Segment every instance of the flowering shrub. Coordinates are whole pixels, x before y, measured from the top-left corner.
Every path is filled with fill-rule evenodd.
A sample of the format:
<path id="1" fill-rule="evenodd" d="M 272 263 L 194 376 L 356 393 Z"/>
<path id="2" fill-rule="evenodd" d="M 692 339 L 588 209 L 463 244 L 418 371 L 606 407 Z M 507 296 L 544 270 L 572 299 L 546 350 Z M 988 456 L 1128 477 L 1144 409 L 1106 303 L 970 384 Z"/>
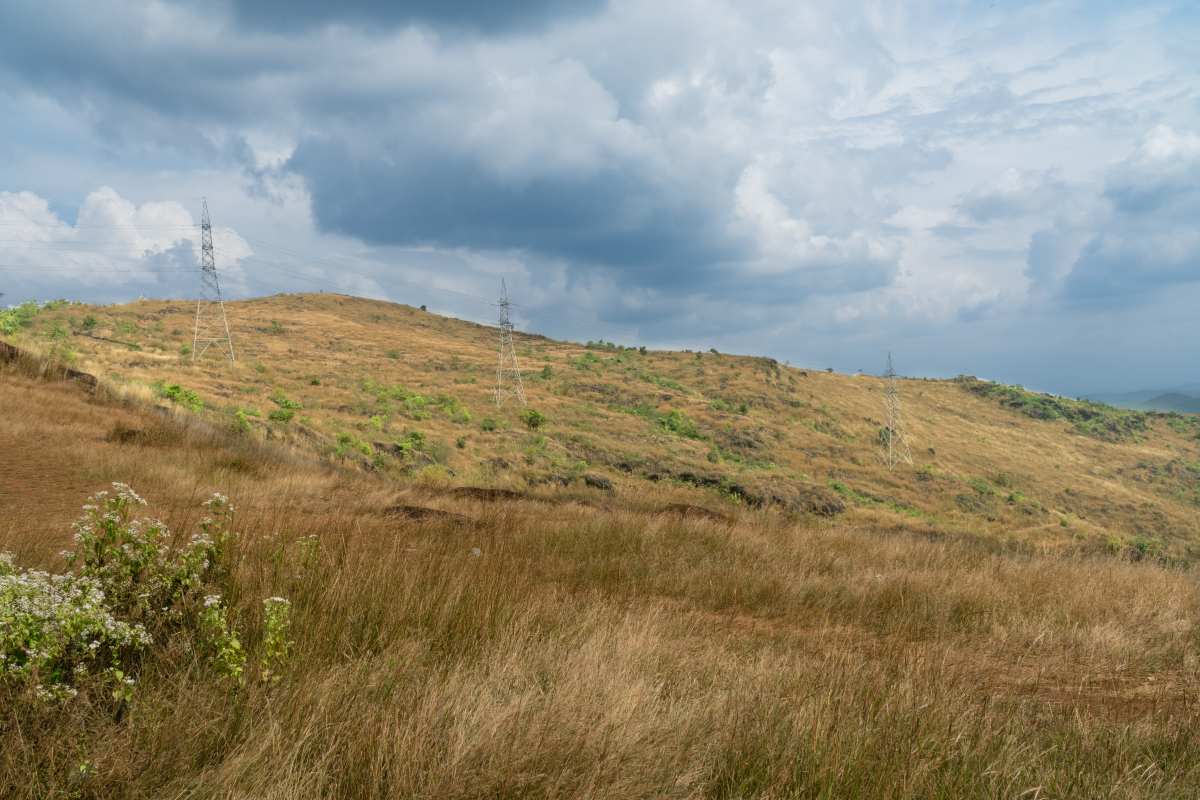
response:
<path id="1" fill-rule="evenodd" d="M 216 494 L 205 504 L 212 515 L 201 522 L 201 530 L 180 550 L 173 552 L 170 546 L 170 532 L 161 521 L 133 519 L 133 510 L 147 503 L 125 484 L 116 483 L 114 493 L 100 492 L 85 505 L 83 518 L 75 524 L 76 550 L 63 553 L 69 564 L 75 565 L 80 573 L 97 581 L 111 608 L 123 615 L 157 624 L 178 619 L 186 610 L 185 606 L 201 587 L 213 579 L 228 536 L 226 522 L 233 511 L 225 497 Z"/>
<path id="2" fill-rule="evenodd" d="M 229 583 L 225 554 L 232 539 L 228 526 L 233 510 L 226 497 L 216 494 L 205 504 L 209 512 L 196 534 L 180 547 L 173 546 L 171 533 L 161 521 L 136 518 L 134 512 L 146 502 L 129 487 L 117 482 L 111 491 L 92 496 L 75 528 L 75 549 L 62 553 L 72 570 L 64 575 L 17 568 L 10 555 L 0 553 L 0 684 L 25 688 L 41 699 L 70 699 L 85 685 L 104 685 L 118 701 L 131 699 L 137 665 L 152 643 L 164 644 L 175 636 L 185 637 L 218 673 L 241 685 L 247 657 L 228 609 L 213 589 Z M 264 600 L 264 643 L 259 661 L 262 680 L 277 682 L 280 667 L 290 654 L 290 606 L 284 598 Z"/>
<path id="3" fill-rule="evenodd" d="M 76 684 L 86 676 L 95 675 L 122 691 L 128 680 L 121 668 L 124 659 L 151 644 L 151 636 L 142 626 L 117 619 L 106 605 L 104 593 L 96 580 L 71 574 L 54 575 L 41 571 L 16 572 L 9 556 L 0 557 L 0 659 L 0 678 L 3 682 L 23 684 L 44 699 L 67 699 L 77 694 Z"/>

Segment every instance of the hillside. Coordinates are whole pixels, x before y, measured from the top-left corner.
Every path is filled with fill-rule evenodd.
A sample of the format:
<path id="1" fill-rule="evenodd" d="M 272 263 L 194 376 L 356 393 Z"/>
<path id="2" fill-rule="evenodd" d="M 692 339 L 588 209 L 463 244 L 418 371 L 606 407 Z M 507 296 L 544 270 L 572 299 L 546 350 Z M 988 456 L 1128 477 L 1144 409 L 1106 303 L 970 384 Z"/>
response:
<path id="1" fill-rule="evenodd" d="M 342 297 L 279 297 L 232 306 L 243 361 L 189 366 L 178 354 L 186 308 L 149 302 L 109 310 L 65 305 L 29 317 L 10 341 L 55 351 L 85 373 L 21 355 L 0 364 L 0 446 L 6 456 L 0 503 L 0 683 L 0 796 L 18 798 L 232 797 L 911 798 L 1026 797 L 1194 798 L 1200 790 L 1200 588 L 1192 570 L 1146 558 L 1159 541 L 1184 557 L 1194 541 L 1187 498 L 1166 489 L 1194 485 L 1192 422 L 1181 418 L 1129 416 L 976 381 L 903 383 L 918 463 L 889 473 L 874 458 L 881 383 L 724 355 L 615 352 L 522 337 L 530 401 L 547 419 L 536 432 L 488 402 L 492 331 L 405 308 Z M 47 580 L 99 574 L 135 612 L 78 633 L 73 619 L 27 601 Z M 159 561 L 144 558 L 147 531 L 156 532 L 162 557 L 212 546 L 185 581 L 147 582 Z M 90 512 L 108 522 L 71 528 L 89 494 L 125 482 L 147 500 L 126 518 L 111 495 Z M 46 630 L 80 636 L 74 669 L 22 672 L 23 660 L 54 651 Z M 1108 538 L 1141 510 L 1147 538 L 1109 548 Z M 131 621 L 154 632 L 141 648 L 108 644 Z M 212 492 L 225 493 L 235 511 L 213 523 Z M 370 445 L 337 455 L 339 433 Z M 86 556 L 96 529 L 113 545 Z M 844 501 L 846 509 L 805 505 L 811 497 Z M 365 379 L 387 384 L 385 411 Z M 165 584 L 172 595 L 137 606 Z M 267 610 L 291 609 L 286 627 Z"/>
<path id="2" fill-rule="evenodd" d="M 131 392 L 155 395 L 163 406 L 192 407 L 217 424 L 404 479 L 526 490 L 532 486 L 567 485 L 585 495 L 610 481 L 620 496 L 636 495 L 647 481 L 699 488 L 697 502 L 738 502 L 796 512 L 844 513 L 898 527 L 958 535 L 983 535 L 1001 542 L 1115 552 L 1130 547 L 1190 558 L 1200 552 L 1200 417 L 1123 412 L 1103 405 L 1058 400 L 975 381 L 902 380 L 899 385 L 915 464 L 888 471 L 878 455 L 884 416 L 882 379 L 784 366 L 770 359 L 712 353 L 658 352 L 600 344 L 584 346 L 521 334 L 517 345 L 530 404 L 546 421 L 531 431 L 512 402 L 498 410 L 493 401 L 497 339 L 495 329 L 388 303 L 325 294 L 280 296 L 228 304 L 239 361 L 230 366 L 213 351 L 194 366 L 189 354 L 193 308 L 185 303 L 144 301 L 114 308 L 60 304 L 10 326 L 14 344 L 65 355 L 76 367 Z"/>

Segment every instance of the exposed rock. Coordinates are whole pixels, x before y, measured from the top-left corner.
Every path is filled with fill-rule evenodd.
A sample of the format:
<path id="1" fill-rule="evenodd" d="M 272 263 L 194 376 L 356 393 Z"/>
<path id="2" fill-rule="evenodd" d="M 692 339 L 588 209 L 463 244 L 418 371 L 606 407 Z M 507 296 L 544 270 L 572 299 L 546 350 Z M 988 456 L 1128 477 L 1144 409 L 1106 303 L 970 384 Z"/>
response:
<path id="1" fill-rule="evenodd" d="M 834 516 L 845 511 L 846 507 L 844 501 L 836 494 L 823 488 L 815 487 L 799 487 L 788 505 L 790 510 L 795 511 L 829 517 Z"/>
<path id="2" fill-rule="evenodd" d="M 547 474 L 549 475 L 531 476 L 527 477 L 527 481 L 530 486 L 549 485 L 557 485 L 563 487 L 569 487 L 575 480 L 572 476 L 557 474 Z"/>
<path id="3" fill-rule="evenodd" d="M 606 477 L 590 473 L 583 474 L 583 480 L 588 487 L 599 489 L 606 491 L 612 491 L 613 487 L 612 481 Z"/>

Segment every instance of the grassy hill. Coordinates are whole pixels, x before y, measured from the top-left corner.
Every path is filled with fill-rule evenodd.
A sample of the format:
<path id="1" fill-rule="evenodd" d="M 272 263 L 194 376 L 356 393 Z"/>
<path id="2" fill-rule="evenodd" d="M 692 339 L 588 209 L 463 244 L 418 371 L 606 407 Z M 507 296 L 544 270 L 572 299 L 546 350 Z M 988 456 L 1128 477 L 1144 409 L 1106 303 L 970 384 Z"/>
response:
<path id="1" fill-rule="evenodd" d="M 230 304 L 239 362 L 189 364 L 186 304 L 145 302 L 110 308 L 62 305 L 0 317 L 6 340 L 28 352 L 0 364 L 0 509 L 0 689 L 0 797 L 584 797 L 1193 798 L 1200 790 L 1200 586 L 1195 579 L 1197 438 L 1192 417 L 1130 413 L 972 380 L 901 382 L 916 464 L 888 471 L 878 459 L 883 382 L 795 368 L 752 357 L 594 348 L 523 336 L 518 344 L 531 406 L 546 418 L 536 429 L 490 400 L 495 331 L 392 304 L 308 294 Z M 71 528 L 86 497 L 119 480 L 149 502 L 100 498 L 87 525 Z M 104 612 L 72 592 L 89 580 L 108 587 Z M 231 518 L 201 505 L 214 491 L 229 496 Z M 142 626 L 149 642 L 118 641 L 122 626 Z"/>
<path id="2" fill-rule="evenodd" d="M 399 478 L 515 489 L 562 484 L 589 494 L 588 485 L 611 481 L 620 496 L 636 495 L 647 481 L 702 489 L 700 502 L 732 501 L 786 511 L 831 513 L 845 506 L 851 516 L 919 530 L 987 537 L 1006 543 L 1118 551 L 1128 547 L 1190 558 L 1200 552 L 1200 417 L 1133 412 L 976 381 L 902 380 L 900 388 L 915 464 L 888 471 L 880 459 L 884 383 L 881 379 L 788 367 L 770 359 L 713 353 L 657 352 L 598 343 L 586 346 L 521 335 L 518 347 L 529 404 L 545 420 L 533 430 L 512 402 L 500 409 L 494 404 L 496 330 L 399 305 L 333 295 L 287 295 L 228 304 L 239 360 L 231 366 L 213 352 L 193 366 L 190 355 L 192 307 L 185 303 L 141 302 L 118 307 L 56 306 L 12 326 L 14 343 L 65 354 L 74 365 L 118 387 L 155 396 L 160 404 L 194 409 L 214 423 Z"/>

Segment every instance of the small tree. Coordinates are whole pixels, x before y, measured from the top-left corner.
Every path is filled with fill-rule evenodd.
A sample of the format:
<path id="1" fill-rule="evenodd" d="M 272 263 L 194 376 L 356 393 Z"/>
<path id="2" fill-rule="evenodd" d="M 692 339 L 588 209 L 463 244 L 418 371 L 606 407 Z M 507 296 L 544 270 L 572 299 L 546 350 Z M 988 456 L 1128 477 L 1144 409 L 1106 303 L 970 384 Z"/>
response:
<path id="1" fill-rule="evenodd" d="M 530 430 L 537 430 L 545 423 L 546 419 L 544 415 L 534 409 L 527 409 L 521 413 L 521 419 Z"/>

